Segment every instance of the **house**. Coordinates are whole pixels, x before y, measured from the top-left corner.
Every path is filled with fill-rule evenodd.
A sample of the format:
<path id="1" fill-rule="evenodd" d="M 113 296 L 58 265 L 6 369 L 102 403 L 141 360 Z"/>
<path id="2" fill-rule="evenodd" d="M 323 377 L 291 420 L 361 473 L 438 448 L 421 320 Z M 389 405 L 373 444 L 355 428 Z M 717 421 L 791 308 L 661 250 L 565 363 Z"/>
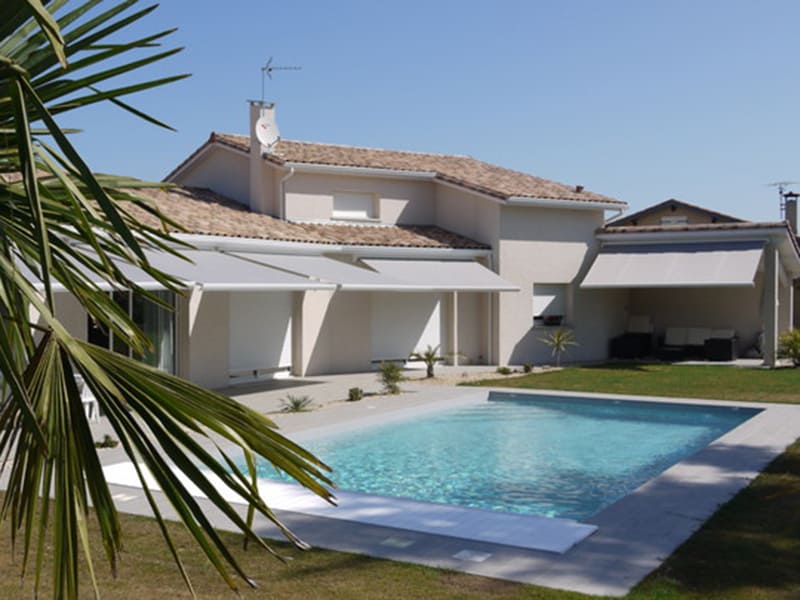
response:
<path id="1" fill-rule="evenodd" d="M 735 328 L 742 341 L 767 330 L 767 362 L 774 361 L 774 337 L 791 324 L 792 282 L 800 273 L 796 240 L 785 223 L 754 224 L 673 200 L 607 224 L 607 214 L 625 211 L 626 203 L 573 185 L 561 184 L 466 157 L 284 140 L 277 136 L 274 105 L 250 103 L 250 136 L 215 133 L 166 177 L 174 189 L 148 192 L 159 209 L 186 229 L 177 235 L 194 245 L 190 264 L 153 252 L 151 261 L 184 280 L 188 293 L 176 296 L 162 290 L 163 300 L 176 306 L 173 314 L 124 292 L 112 292 L 156 342 L 156 352 L 143 359 L 208 387 L 222 387 L 236 380 L 285 374 L 306 375 L 367 370 L 382 360 L 402 360 L 415 350 L 438 345 L 454 364 L 513 364 L 550 362 L 550 350 L 540 339 L 555 325 L 572 327 L 579 345 L 570 351 L 570 360 L 601 360 L 608 356 L 609 339 L 624 331 L 631 315 L 650 315 L 658 331 L 671 325 Z M 114 349 L 115 339 L 92 325 L 75 301 L 61 294 L 59 313 L 73 332 Z M 156 286 L 134 272 L 129 275 L 144 286 Z M 148 212 L 138 217 L 152 225 L 159 225 Z"/>

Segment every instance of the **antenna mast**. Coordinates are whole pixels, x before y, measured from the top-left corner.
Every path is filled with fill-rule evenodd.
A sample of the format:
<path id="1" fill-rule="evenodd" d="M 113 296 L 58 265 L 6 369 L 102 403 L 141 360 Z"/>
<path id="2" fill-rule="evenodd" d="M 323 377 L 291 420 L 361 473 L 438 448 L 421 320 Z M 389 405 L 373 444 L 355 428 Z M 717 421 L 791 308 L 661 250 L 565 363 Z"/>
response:
<path id="1" fill-rule="evenodd" d="M 280 70 L 283 71 L 290 71 L 288 70 L 298 71 L 303 68 L 300 66 L 276 66 L 272 65 L 273 57 L 270 57 L 266 63 L 261 69 L 262 74 L 261 85 L 261 102 L 263 106 L 265 99 L 265 84 L 266 78 L 272 79 L 272 72 Z"/>
<path id="2" fill-rule="evenodd" d="M 767 185 L 771 187 L 777 187 L 779 196 L 780 218 L 785 220 L 786 216 L 786 198 L 796 198 L 797 194 L 786 188 L 791 185 L 798 185 L 799 182 L 793 181 L 779 181 L 768 184 Z"/>

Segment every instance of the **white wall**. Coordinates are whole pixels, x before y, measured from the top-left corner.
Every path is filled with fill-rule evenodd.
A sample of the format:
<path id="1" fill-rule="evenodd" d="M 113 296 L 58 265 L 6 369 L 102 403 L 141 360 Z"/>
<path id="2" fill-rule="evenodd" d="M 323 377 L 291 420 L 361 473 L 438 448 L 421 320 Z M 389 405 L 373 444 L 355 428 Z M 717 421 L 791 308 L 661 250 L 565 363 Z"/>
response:
<path id="1" fill-rule="evenodd" d="M 61 322 L 70 334 L 85 342 L 87 338 L 87 327 L 88 325 L 87 314 L 83 307 L 73 295 L 64 292 L 54 294 L 56 316 Z"/>
<path id="2" fill-rule="evenodd" d="M 485 364 L 487 360 L 488 344 L 487 345 L 488 328 L 486 327 L 488 311 L 486 299 L 487 293 L 471 293 L 459 292 L 457 296 L 458 322 L 458 334 L 457 351 L 462 355 L 458 357 L 459 364 Z"/>
<path id="3" fill-rule="evenodd" d="M 229 384 L 228 368 L 229 360 L 229 292 L 204 292 L 200 302 L 194 327 L 189 337 L 189 342 L 186 351 L 188 366 L 188 378 L 193 382 L 208 388 L 219 388 Z"/>
<path id="4" fill-rule="evenodd" d="M 370 177 L 359 177 L 323 174 L 315 174 L 296 172 L 286 183 L 286 219 L 291 220 L 329 220 L 332 214 L 334 194 L 338 192 L 353 192 L 374 194 L 379 204 L 378 218 L 382 224 L 428 224 L 434 221 L 434 190 L 432 182 Z"/>
<path id="5" fill-rule="evenodd" d="M 250 194 L 249 171 L 249 160 L 248 156 L 227 148 L 212 146 L 196 159 L 194 163 L 186 168 L 172 181 L 180 185 L 192 187 L 206 188 L 242 204 L 248 207 Z"/>
<path id="6" fill-rule="evenodd" d="M 488 245 L 494 248 L 497 242 L 500 230 L 500 205 L 489 200 L 469 192 L 444 185 L 438 184 L 436 188 L 436 203 L 435 224 L 445 229 Z"/>
<path id="7" fill-rule="evenodd" d="M 406 358 L 415 351 L 424 351 L 428 345 L 434 347 L 442 345 L 442 334 L 441 303 L 439 294 L 425 293 L 408 293 L 372 292 L 371 297 L 372 311 L 369 325 L 371 332 L 371 360 L 396 359 Z"/>
<path id="8" fill-rule="evenodd" d="M 313 292 L 306 292 L 302 303 L 303 327 L 301 355 L 304 362 L 303 372 L 307 375 L 326 373 L 356 372 L 368 370 L 370 365 L 370 346 L 371 342 L 369 329 L 371 305 L 369 292 Z"/>
<path id="9" fill-rule="evenodd" d="M 236 292 L 229 295 L 230 326 L 229 331 L 229 371 L 239 371 L 290 366 L 292 359 L 291 345 L 292 309 L 292 292 Z"/>
<path id="10" fill-rule="evenodd" d="M 599 360 L 607 357 L 607 328 L 615 329 L 622 318 L 624 309 L 619 294 L 588 294 L 579 290 L 578 285 L 591 263 L 591 258 L 596 248 L 595 231 L 603 225 L 603 209 L 585 210 L 506 206 L 501 209 L 500 241 L 495 255 L 500 276 L 520 287 L 520 293 L 499 293 L 499 308 L 497 334 L 497 362 L 504 364 L 517 364 L 551 362 L 550 351 L 540 340 L 547 332 L 547 328 L 533 327 L 533 285 L 538 284 L 567 284 L 567 305 L 566 324 L 571 327 L 581 346 L 570 351 L 567 360 Z"/>

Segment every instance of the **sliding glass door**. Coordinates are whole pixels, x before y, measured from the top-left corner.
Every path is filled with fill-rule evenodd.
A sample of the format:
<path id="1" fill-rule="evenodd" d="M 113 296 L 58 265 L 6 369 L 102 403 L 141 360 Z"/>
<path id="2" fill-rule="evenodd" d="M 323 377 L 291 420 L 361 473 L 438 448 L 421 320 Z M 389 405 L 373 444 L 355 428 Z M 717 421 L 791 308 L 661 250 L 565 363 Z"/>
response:
<path id="1" fill-rule="evenodd" d="M 111 293 L 113 298 L 150 340 L 152 348 L 143 355 L 132 352 L 124 341 L 103 326 L 96 324 L 89 318 L 87 328 L 88 342 L 136 358 L 149 365 L 170 373 L 175 373 L 175 296 L 173 292 L 165 291 L 150 292 L 170 308 L 166 308 L 142 296 L 123 291 Z"/>

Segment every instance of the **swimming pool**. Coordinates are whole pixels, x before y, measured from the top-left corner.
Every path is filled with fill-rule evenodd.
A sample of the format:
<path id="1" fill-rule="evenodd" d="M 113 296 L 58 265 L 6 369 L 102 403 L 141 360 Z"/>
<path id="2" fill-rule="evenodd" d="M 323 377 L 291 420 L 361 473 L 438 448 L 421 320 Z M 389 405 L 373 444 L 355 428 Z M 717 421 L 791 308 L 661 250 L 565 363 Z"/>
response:
<path id="1" fill-rule="evenodd" d="M 582 520 L 602 510 L 679 461 L 685 459 L 761 411 L 749 408 L 631 401 L 491 392 L 487 400 L 400 421 L 302 441 L 305 446 L 334 468 L 334 479 L 340 489 L 391 497 L 515 513 Z M 281 479 L 267 463 L 259 465 L 259 477 Z"/>

